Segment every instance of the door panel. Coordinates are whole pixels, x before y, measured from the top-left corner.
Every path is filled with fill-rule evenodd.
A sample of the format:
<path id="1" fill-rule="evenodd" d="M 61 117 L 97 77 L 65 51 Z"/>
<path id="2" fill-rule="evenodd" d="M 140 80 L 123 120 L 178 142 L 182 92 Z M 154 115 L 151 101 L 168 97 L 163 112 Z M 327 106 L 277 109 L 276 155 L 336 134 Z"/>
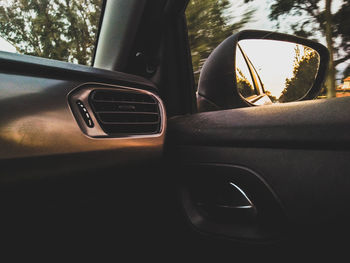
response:
<path id="1" fill-rule="evenodd" d="M 350 121 L 348 113 L 349 97 L 331 100 L 300 102 L 250 108 L 211 112 L 173 118 L 169 120 L 167 156 L 171 163 L 181 167 L 177 174 L 182 174 L 179 184 L 180 189 L 189 189 L 193 178 L 199 185 L 205 177 L 214 189 L 217 180 L 229 176 L 233 181 L 238 172 L 235 167 L 252 171 L 257 179 L 261 178 L 280 203 L 282 212 L 285 217 L 278 220 L 281 224 L 278 235 L 273 238 L 273 243 L 288 240 L 284 247 L 300 252 L 300 247 L 307 244 L 311 248 L 327 246 L 330 251 L 339 250 L 342 245 L 341 239 L 349 234 L 348 222 L 350 214 L 347 208 L 350 197 L 349 190 L 350 184 L 349 147 Z M 239 223 L 238 217 L 228 218 L 214 229 L 204 228 L 196 223 L 204 221 L 208 224 L 215 223 L 208 212 L 193 220 L 193 213 L 200 213 L 199 208 L 192 204 L 192 211 L 187 210 L 185 204 L 192 201 L 189 196 L 184 202 L 185 214 L 193 228 L 205 235 L 226 237 L 236 242 L 248 242 L 264 241 L 256 236 L 247 238 L 246 231 L 240 234 L 228 232 L 228 225 L 233 227 Z M 259 190 L 257 186 L 247 184 L 244 176 L 234 182 L 253 199 Z M 270 214 L 269 219 L 276 224 L 276 215 Z M 221 167 L 231 167 L 226 173 Z M 265 238 L 265 242 L 270 243 L 271 239 Z M 249 230 L 254 231 L 253 224 Z"/>
<path id="2" fill-rule="evenodd" d="M 180 144 L 191 145 L 218 146 L 233 147 L 237 146 L 242 147 L 247 147 L 252 146 L 256 147 L 271 148 L 275 147 L 280 148 L 323 149 L 349 149 L 350 134 L 347 132 L 350 128 L 350 117 L 348 113 L 349 97 L 335 99 L 307 101 L 302 103 L 296 102 L 283 105 L 244 108 L 238 109 L 203 113 L 185 117 L 175 118 L 169 123 L 171 140 Z"/>

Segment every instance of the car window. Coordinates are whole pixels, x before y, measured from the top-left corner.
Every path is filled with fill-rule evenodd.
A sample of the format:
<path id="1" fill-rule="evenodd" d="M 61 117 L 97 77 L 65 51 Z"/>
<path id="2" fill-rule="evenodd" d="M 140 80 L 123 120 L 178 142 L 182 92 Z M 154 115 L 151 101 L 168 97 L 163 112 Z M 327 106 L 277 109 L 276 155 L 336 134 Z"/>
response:
<path id="1" fill-rule="evenodd" d="M 85 65 L 91 65 L 96 44 L 102 7 L 103 5 L 103 0 L 42 0 L 28 1 L 4 0 L 0 2 L 0 50 L 41 57 Z"/>
<path id="2" fill-rule="evenodd" d="M 190 0 L 186 12 L 189 38 L 195 82 L 197 86 L 201 68 L 212 50 L 228 37 L 244 29 L 252 29 L 274 31 L 305 37 L 319 42 L 328 47 L 332 55 L 333 60 L 329 67 L 330 68 L 327 80 L 318 98 L 325 98 L 350 96 L 350 0 L 308 0 L 304 1 L 294 0 L 216 0 Z"/>

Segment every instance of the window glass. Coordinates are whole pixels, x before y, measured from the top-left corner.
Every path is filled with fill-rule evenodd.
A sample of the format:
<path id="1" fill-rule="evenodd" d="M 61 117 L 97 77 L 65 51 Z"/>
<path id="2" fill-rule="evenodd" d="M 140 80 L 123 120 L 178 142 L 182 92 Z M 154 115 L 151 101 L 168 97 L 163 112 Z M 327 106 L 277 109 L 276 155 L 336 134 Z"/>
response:
<path id="1" fill-rule="evenodd" d="M 325 45 L 332 52 L 333 66 L 331 63 L 327 80 L 318 98 L 350 96 L 350 0 L 307 0 L 303 1 L 297 0 L 190 0 L 186 12 L 194 73 L 197 86 L 200 71 L 206 59 L 214 48 L 226 38 L 239 31 L 246 29 L 252 29 L 274 31 L 291 34 L 315 40 Z"/>
<path id="2" fill-rule="evenodd" d="M 103 0 L 32 0 L 28 1 L 8 0 L 2 0 L 0 3 L 0 50 L 4 51 L 13 52 L 69 62 L 85 65 L 91 65 L 93 57 L 98 31 Z"/>

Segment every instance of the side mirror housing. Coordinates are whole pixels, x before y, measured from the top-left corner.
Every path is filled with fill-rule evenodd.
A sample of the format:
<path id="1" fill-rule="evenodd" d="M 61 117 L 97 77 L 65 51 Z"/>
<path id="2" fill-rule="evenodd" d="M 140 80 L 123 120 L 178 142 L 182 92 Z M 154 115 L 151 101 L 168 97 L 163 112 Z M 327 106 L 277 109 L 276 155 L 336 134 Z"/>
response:
<path id="1" fill-rule="evenodd" d="M 285 102 L 315 99 L 319 93 L 326 76 L 329 58 L 329 53 L 326 47 L 316 42 L 291 35 L 267 31 L 251 30 L 244 30 L 226 39 L 213 51 L 204 64 L 200 74 L 197 96 L 198 111 L 205 111 L 226 109 Z"/>

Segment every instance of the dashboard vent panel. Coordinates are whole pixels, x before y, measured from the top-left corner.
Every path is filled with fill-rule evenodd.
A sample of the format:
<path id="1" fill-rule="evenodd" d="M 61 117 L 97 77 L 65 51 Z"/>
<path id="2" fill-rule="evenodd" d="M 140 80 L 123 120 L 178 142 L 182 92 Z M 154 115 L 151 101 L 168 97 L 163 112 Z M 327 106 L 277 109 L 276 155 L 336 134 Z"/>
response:
<path id="1" fill-rule="evenodd" d="M 102 129 L 108 134 L 121 134 L 126 135 L 149 134 L 155 134 L 160 132 L 161 124 L 161 116 L 158 101 L 151 95 L 135 91 L 125 90 L 96 90 L 91 93 L 89 100 L 95 115 Z"/>

